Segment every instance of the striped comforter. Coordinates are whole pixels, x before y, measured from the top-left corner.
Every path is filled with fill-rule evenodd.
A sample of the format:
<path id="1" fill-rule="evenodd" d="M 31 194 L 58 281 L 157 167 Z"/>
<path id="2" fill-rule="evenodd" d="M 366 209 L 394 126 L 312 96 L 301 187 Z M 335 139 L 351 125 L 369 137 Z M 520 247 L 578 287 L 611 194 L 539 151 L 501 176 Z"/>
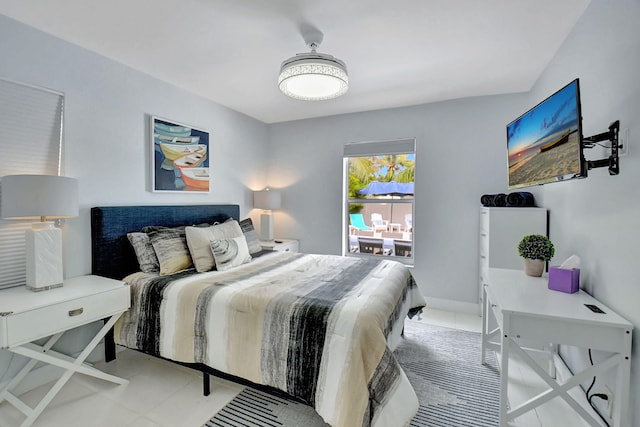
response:
<path id="1" fill-rule="evenodd" d="M 405 315 L 418 311 L 425 303 L 408 269 L 402 264 L 387 260 L 276 252 L 255 259 L 250 263 L 224 272 L 180 273 L 168 277 L 139 272 L 124 279 L 131 285 L 132 307 L 116 324 L 116 343 L 176 361 L 205 364 L 220 371 L 282 390 L 312 405 L 321 417 L 333 427 L 375 426 L 400 426 L 408 423 L 419 408 L 416 395 L 392 352 L 400 338 Z"/>

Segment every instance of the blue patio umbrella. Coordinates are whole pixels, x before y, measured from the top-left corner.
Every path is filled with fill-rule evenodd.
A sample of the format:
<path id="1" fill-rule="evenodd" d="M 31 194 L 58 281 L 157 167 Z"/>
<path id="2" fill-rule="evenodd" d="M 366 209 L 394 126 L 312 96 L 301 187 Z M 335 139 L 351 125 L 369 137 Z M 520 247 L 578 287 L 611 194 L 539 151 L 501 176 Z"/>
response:
<path id="1" fill-rule="evenodd" d="M 359 194 L 368 195 L 377 195 L 401 196 L 414 195 L 414 182 L 402 183 L 394 181 L 385 182 L 373 181 L 366 186 L 358 191 Z M 393 202 L 391 205 L 391 218 L 393 218 Z"/>
<path id="2" fill-rule="evenodd" d="M 414 195 L 414 182 L 402 183 L 394 181 L 385 182 L 373 181 L 368 184 L 368 186 L 359 190 L 358 193 L 365 195 L 386 195 L 397 196 Z"/>

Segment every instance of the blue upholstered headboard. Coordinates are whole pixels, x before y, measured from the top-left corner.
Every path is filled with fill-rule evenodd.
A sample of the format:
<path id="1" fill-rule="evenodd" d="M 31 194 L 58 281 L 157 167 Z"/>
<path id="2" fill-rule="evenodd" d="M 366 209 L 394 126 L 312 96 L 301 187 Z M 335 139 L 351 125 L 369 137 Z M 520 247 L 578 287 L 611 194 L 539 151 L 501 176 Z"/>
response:
<path id="1" fill-rule="evenodd" d="M 91 209 L 92 261 L 92 274 L 118 279 L 122 279 L 127 275 L 139 270 L 138 262 L 132 247 L 127 238 L 126 233 L 140 231 L 144 226 L 159 225 L 170 227 L 206 223 L 222 222 L 229 218 L 239 219 L 239 205 L 226 204 L 228 205 L 195 205 L 173 206 L 121 206 L 95 207 Z"/>

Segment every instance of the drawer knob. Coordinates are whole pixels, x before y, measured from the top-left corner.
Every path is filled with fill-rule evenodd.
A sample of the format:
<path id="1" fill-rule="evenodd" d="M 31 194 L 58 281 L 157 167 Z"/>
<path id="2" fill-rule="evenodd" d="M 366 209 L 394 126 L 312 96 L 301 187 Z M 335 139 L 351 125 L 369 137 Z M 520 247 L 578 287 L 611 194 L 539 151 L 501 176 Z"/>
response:
<path id="1" fill-rule="evenodd" d="M 79 308 L 71 310 L 68 313 L 69 316 L 72 317 L 79 315 L 83 313 L 83 308 Z"/>

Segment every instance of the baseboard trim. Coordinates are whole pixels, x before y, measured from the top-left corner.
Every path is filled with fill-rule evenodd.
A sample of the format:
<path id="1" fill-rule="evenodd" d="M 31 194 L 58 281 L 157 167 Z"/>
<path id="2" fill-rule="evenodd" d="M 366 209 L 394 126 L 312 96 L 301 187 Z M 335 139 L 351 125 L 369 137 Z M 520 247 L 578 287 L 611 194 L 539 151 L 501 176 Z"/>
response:
<path id="1" fill-rule="evenodd" d="M 449 311 L 461 313 L 478 314 L 479 312 L 479 305 L 475 303 L 469 303 L 452 300 L 429 297 L 427 297 L 427 309 L 431 308 L 434 309 Z"/>

